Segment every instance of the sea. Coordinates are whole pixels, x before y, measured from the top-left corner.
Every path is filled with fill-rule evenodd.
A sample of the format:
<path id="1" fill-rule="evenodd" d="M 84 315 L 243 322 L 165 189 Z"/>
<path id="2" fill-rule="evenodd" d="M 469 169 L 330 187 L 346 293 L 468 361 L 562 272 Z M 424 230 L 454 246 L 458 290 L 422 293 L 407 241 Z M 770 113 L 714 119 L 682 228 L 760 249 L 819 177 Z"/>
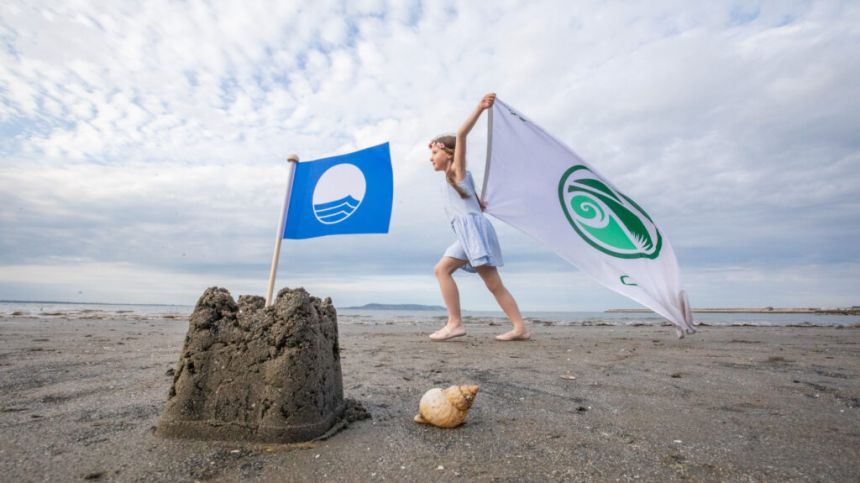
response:
<path id="1" fill-rule="evenodd" d="M 39 320 L 55 318 L 90 320 L 142 320 L 155 318 L 187 320 L 195 307 L 189 305 L 124 304 L 75 303 L 65 302 L 0 301 L 0 318 L 18 317 Z M 693 310 L 695 324 L 712 326 L 815 327 L 860 327 L 860 315 L 842 315 L 795 313 L 697 313 Z M 530 323 L 552 326 L 656 326 L 669 324 L 662 316 L 652 313 L 561 311 L 536 311 L 522 313 Z M 373 310 L 337 308 L 339 324 L 375 325 L 380 324 L 419 324 L 445 321 L 446 313 L 441 310 Z M 475 311 L 463 310 L 463 317 L 466 322 L 496 323 L 506 323 L 506 318 L 501 311 Z"/>

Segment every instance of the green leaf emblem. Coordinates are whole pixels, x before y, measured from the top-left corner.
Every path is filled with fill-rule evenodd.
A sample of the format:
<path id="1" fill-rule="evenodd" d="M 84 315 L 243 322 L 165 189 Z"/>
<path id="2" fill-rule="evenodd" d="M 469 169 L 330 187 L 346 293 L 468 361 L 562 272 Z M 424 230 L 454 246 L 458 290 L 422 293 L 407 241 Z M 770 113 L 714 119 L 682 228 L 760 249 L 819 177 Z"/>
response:
<path id="1" fill-rule="evenodd" d="M 561 178 L 559 184 L 559 199 L 567 219 L 576 232 L 593 247 L 607 254 L 620 258 L 658 258 L 662 244 L 662 237 L 656 226 L 645 211 L 638 206 L 632 199 L 606 185 L 598 176 L 585 166 L 577 165 L 568 169 Z"/>

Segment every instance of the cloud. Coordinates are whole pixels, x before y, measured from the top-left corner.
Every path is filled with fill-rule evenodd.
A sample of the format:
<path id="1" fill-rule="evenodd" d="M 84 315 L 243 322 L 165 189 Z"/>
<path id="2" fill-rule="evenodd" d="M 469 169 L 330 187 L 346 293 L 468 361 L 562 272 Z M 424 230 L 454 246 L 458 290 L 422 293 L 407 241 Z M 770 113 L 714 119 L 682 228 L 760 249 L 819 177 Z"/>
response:
<path id="1" fill-rule="evenodd" d="M 395 204 L 390 235 L 383 237 L 337 237 L 291 246 L 282 266 L 285 279 L 297 272 L 322 295 L 335 292 L 350 300 L 387 301 L 418 292 L 426 303 L 440 303 L 430 269 L 450 239 L 439 204 L 439 177 L 429 169 L 425 141 L 437 133 L 455 129 L 484 92 L 492 90 L 573 148 L 649 211 L 673 241 L 693 296 L 720 293 L 713 305 L 735 305 L 750 292 L 712 273 L 801 273 L 814 266 L 817 279 L 785 277 L 784 291 L 800 293 L 813 283 L 808 302 L 857 303 L 838 287 L 860 288 L 843 267 L 858 263 L 859 204 L 854 194 L 860 182 L 860 104 L 853 86 L 860 71 L 860 56 L 853 41 L 860 32 L 860 7 L 850 2 L 754 4 L 666 2 L 644 5 L 586 2 L 391 2 L 381 1 L 256 4 L 237 2 L 117 2 L 95 5 L 13 1 L 0 16 L 0 221 L 0 266 L 19 274 L 23 267 L 45 266 L 66 272 L 79 259 L 78 273 L 93 277 L 88 289 L 116 301 L 138 300 L 141 287 L 118 279 L 108 284 L 99 279 L 100 263 L 146 274 L 153 281 L 183 280 L 183 291 L 149 289 L 172 302 L 186 301 L 209 277 L 252 288 L 259 272 L 266 276 L 286 172 L 285 155 L 296 152 L 306 161 L 390 140 L 395 168 Z M 503 273 L 524 305 L 559 309 L 583 306 L 559 289 L 519 281 L 575 271 L 514 230 L 497 224 L 508 264 Z M 0 287 L 0 298 L 39 298 L 47 286 L 15 276 Z M 478 180 L 483 175 L 484 121 L 474 129 L 469 145 L 470 168 Z M 465 305 L 491 306 L 478 284 L 464 292 Z M 50 285 L 57 298 L 77 296 L 76 281 Z M 774 305 L 783 295 L 773 289 L 752 305 Z M 617 306 L 622 300 L 597 294 L 589 299 Z"/>

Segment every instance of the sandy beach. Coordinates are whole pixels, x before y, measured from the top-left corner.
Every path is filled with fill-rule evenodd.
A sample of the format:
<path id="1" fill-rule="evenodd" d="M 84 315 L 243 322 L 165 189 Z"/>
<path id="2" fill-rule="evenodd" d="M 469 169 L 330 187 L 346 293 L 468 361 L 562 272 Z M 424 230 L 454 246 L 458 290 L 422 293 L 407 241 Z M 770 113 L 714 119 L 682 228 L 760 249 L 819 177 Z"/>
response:
<path id="1" fill-rule="evenodd" d="M 697 335 L 678 341 L 669 327 L 560 327 L 532 324 L 534 341 L 502 344 L 491 337 L 507 328 L 480 321 L 469 325 L 469 335 L 449 343 L 431 343 L 425 336 L 436 328 L 432 323 L 379 322 L 339 324 L 345 397 L 359 401 L 371 415 L 324 441 L 289 446 L 162 439 L 153 433 L 172 379 L 167 373 L 176 364 L 188 321 L 155 318 L 136 320 L 22 317 L 0 318 L 0 473 L 3 481 L 239 481 L 684 481 L 860 481 L 860 328 L 703 327 Z M 475 383 L 482 387 L 465 425 L 450 431 L 413 423 L 420 395 L 430 387 Z"/>

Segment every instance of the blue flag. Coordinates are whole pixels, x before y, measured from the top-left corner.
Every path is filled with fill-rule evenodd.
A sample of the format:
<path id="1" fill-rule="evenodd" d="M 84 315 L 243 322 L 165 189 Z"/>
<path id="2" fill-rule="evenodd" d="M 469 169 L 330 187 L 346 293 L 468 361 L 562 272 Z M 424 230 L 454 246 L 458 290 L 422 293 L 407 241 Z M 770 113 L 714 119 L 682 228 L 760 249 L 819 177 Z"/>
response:
<path id="1" fill-rule="evenodd" d="M 388 142 L 380 145 L 343 155 L 312 161 L 296 163 L 283 237 L 289 239 L 301 239 L 340 234 L 387 233 L 389 229 L 393 195 L 393 176 Z"/>

